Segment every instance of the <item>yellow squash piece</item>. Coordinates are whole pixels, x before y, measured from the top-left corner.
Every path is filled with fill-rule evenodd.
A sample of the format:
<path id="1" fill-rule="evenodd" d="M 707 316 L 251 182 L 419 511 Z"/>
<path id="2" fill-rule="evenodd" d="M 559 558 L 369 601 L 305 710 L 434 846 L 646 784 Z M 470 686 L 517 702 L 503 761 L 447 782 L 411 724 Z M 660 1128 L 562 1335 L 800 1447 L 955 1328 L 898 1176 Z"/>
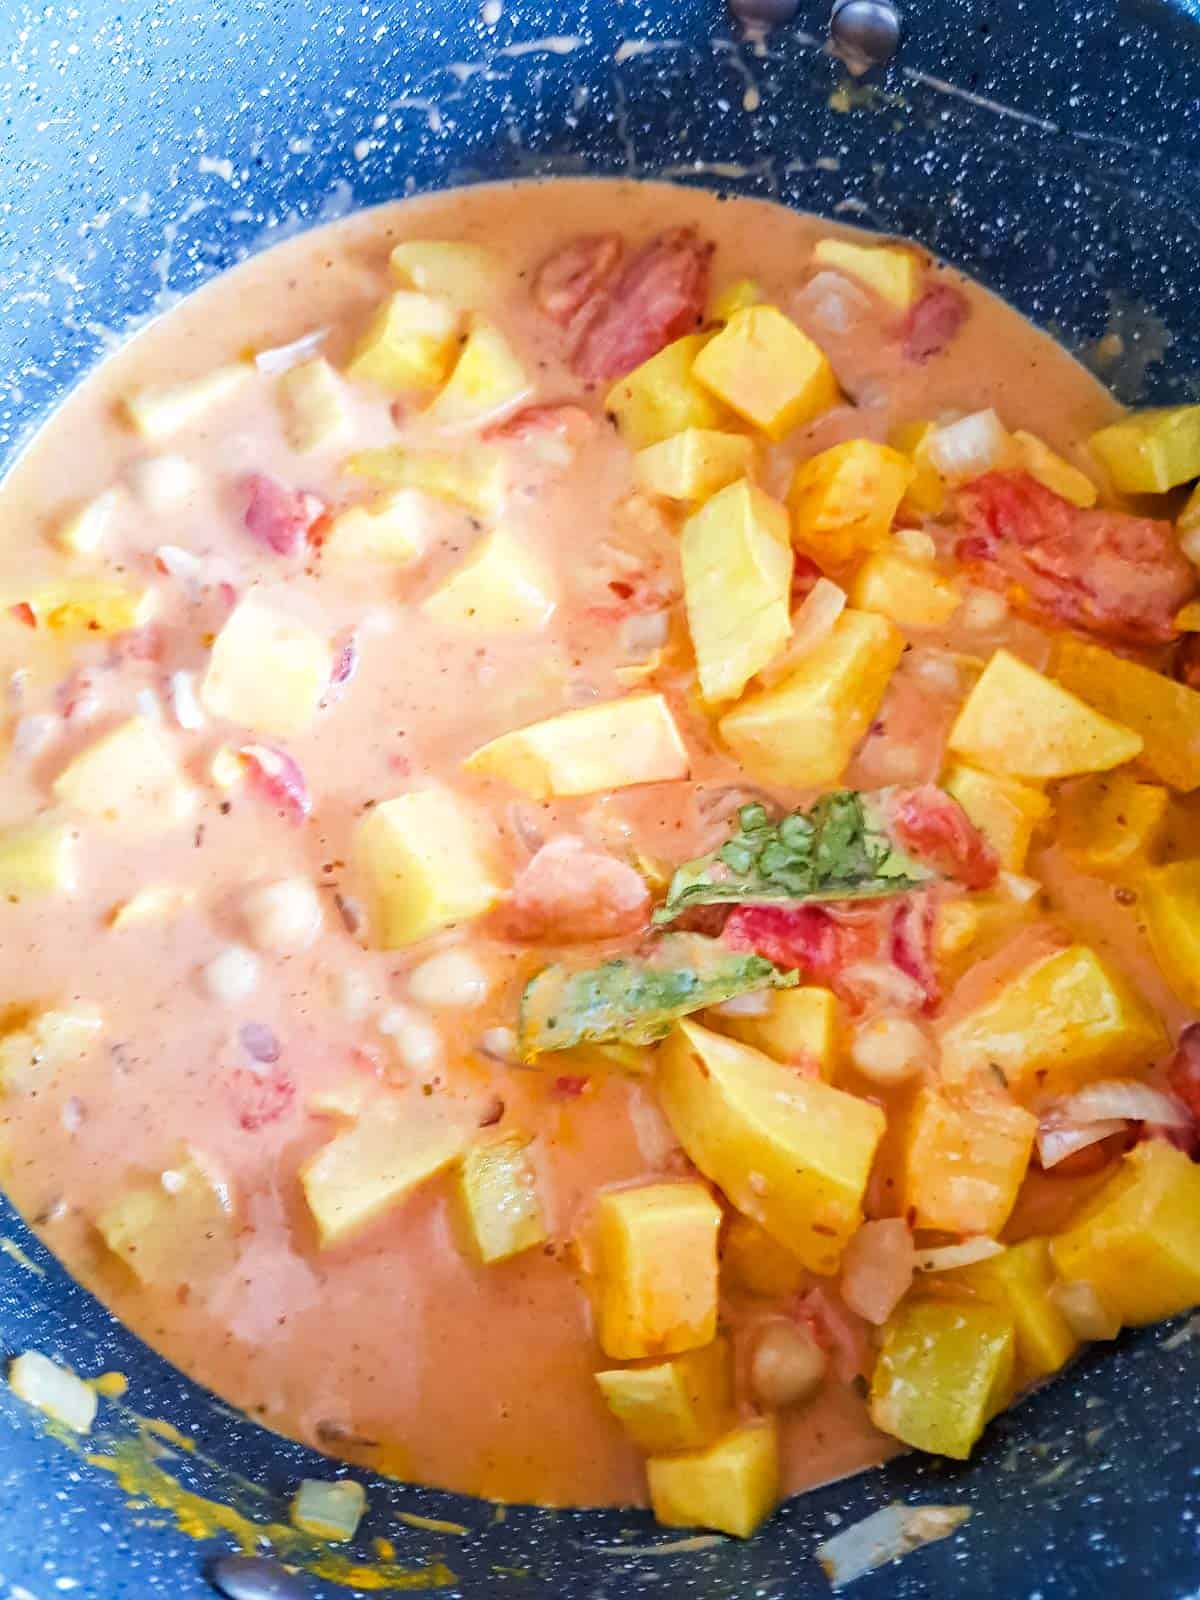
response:
<path id="1" fill-rule="evenodd" d="M 660 1524 L 675 1527 L 703 1527 L 747 1539 L 777 1506 L 781 1491 L 778 1432 L 774 1419 L 765 1419 L 739 1427 L 704 1449 L 648 1459 L 647 1470 L 652 1510 Z"/>
<path id="2" fill-rule="evenodd" d="M 407 567 L 420 559 L 435 535 L 439 521 L 447 515 L 458 516 L 432 495 L 416 488 L 402 488 L 376 498 L 368 505 L 352 506 L 338 513 L 331 521 L 321 547 L 321 559 L 324 564 L 349 566 L 371 562 Z"/>
<path id="3" fill-rule="evenodd" d="M 440 297 L 461 310 L 478 309 L 496 299 L 504 286 L 500 260 L 484 246 L 461 241 L 411 240 L 402 242 L 393 248 L 389 260 L 391 275 L 400 286 Z"/>
<path id="4" fill-rule="evenodd" d="M 528 633 L 544 626 L 555 610 L 557 586 L 552 571 L 529 544 L 503 525 L 481 539 L 468 556 L 424 601 L 421 608 L 425 615 L 446 628 L 480 634 Z"/>
<path id="5" fill-rule="evenodd" d="M 669 1355 L 709 1345 L 716 1335 L 717 1295 L 717 1239 L 722 1213 L 704 1184 L 683 1180 L 605 1192 L 598 1199 L 596 1228 L 599 1343 L 607 1356 L 620 1360 Z"/>
<path id="6" fill-rule="evenodd" d="M 685 522 L 679 539 L 685 602 L 702 695 L 710 703 L 736 698 L 749 680 L 779 653 L 791 635 L 790 598 L 793 561 L 786 508 L 744 479 L 725 488 Z"/>
<path id="7" fill-rule="evenodd" d="M 229 721 L 270 736 L 287 738 L 304 731 L 310 724 L 329 685 L 333 659 L 328 641 L 309 627 L 270 605 L 251 590 L 231 614 L 214 642 L 200 697 L 205 709 L 215 718 Z"/>
<path id="8" fill-rule="evenodd" d="M 907 456 L 914 471 L 901 503 L 902 509 L 914 516 L 937 516 L 943 509 L 946 498 L 945 482 L 929 454 L 929 444 L 938 430 L 936 423 L 929 421 L 916 421 L 902 425 L 893 431 L 889 441 L 892 447 Z"/>
<path id="9" fill-rule="evenodd" d="M 946 977 L 948 987 L 974 961 L 1006 939 L 1020 927 L 1032 921 L 1038 914 L 1038 900 L 1021 900 L 1001 889 L 976 893 L 942 901 L 936 913 L 934 937 L 934 951 L 940 972 Z"/>
<path id="10" fill-rule="evenodd" d="M 457 351 L 461 314 L 443 299 L 402 289 L 392 294 L 380 307 L 369 324 L 346 369 L 350 378 L 368 381 L 389 392 L 436 389 L 447 379 Z"/>
<path id="11" fill-rule="evenodd" d="M 764 1015 L 724 1016 L 718 1020 L 722 1031 L 783 1064 L 813 1069 L 827 1083 L 833 1078 L 839 1059 L 839 1002 L 832 991 L 822 987 L 810 986 L 772 992 L 767 996 L 769 1008 Z"/>
<path id="12" fill-rule="evenodd" d="M 712 322 L 726 323 L 737 312 L 747 307 L 761 303 L 766 297 L 762 285 L 756 280 L 749 278 L 741 278 L 728 285 L 717 294 L 711 304 L 708 320 Z"/>
<path id="13" fill-rule="evenodd" d="M 841 565 L 885 543 L 897 510 L 912 481 L 915 468 L 899 451 L 866 439 L 856 439 L 834 446 L 797 465 L 789 496 L 795 541 L 823 564 Z"/>
<path id="14" fill-rule="evenodd" d="M 300 1484 L 288 1511 L 292 1526 L 311 1537 L 329 1542 L 343 1542 L 353 1538 L 366 1509 L 366 1493 L 362 1484 L 349 1480 L 327 1481 L 304 1479 Z"/>
<path id="15" fill-rule="evenodd" d="M 250 362 L 236 362 L 216 369 L 200 378 L 152 386 L 138 391 L 126 398 L 125 408 L 135 428 L 143 438 L 156 442 L 175 434 L 236 394 L 254 374 L 255 368 Z"/>
<path id="16" fill-rule="evenodd" d="M 1169 791 L 1158 785 L 1142 783 L 1124 772 L 1085 779 L 1063 791 L 1059 797 L 1058 842 L 1082 870 L 1102 876 L 1119 875 L 1144 868 L 1153 853 L 1164 828 L 1170 803 Z"/>
<path id="17" fill-rule="evenodd" d="M 70 1008 L 49 1009 L 36 1014 L 24 1011 L 18 1013 L 18 1020 L 0 1036 L 0 1089 L 21 1091 L 38 1089 L 59 1070 L 79 1064 L 90 1056 L 103 1031 L 104 1020 L 98 1009 L 91 1005 L 77 1004 Z"/>
<path id="18" fill-rule="evenodd" d="M 1138 760 L 1147 773 L 1176 789 L 1187 791 L 1200 787 L 1200 693 L 1160 673 L 1072 637 L 1062 637 L 1055 656 L 1055 673 L 1061 683 L 1084 701 L 1133 730 L 1144 741 Z"/>
<path id="19" fill-rule="evenodd" d="M 300 1184 L 316 1225 L 322 1250 L 339 1245 L 391 1210 L 422 1184 L 452 1165 L 462 1154 L 474 1132 L 466 1123 L 460 1108 L 443 1106 L 441 1096 L 425 1097 L 415 1090 L 376 1104 L 365 1117 L 318 1149 L 300 1168 Z"/>
<path id="20" fill-rule="evenodd" d="M 670 781 L 688 776 L 688 754 L 667 704 L 660 694 L 645 693 L 568 712 L 503 735 L 475 751 L 463 765 L 469 772 L 506 781 L 536 799 L 586 794 L 639 784 Z"/>
<path id="21" fill-rule="evenodd" d="M 116 635 L 138 626 L 149 617 L 153 602 L 149 592 L 130 589 L 118 583 L 86 579 L 68 579 L 60 582 L 50 583 L 13 597 L 29 606 L 38 626 L 56 634 L 71 635 Z"/>
<path id="22" fill-rule="evenodd" d="M 61 771 L 51 786 L 57 799 L 84 815 L 132 832 L 154 832 L 168 829 L 186 820 L 195 810 L 197 791 L 184 779 L 168 742 L 155 724 L 142 717 L 134 717 L 89 746 Z"/>
<path id="23" fill-rule="evenodd" d="M 874 613 L 846 610 L 839 616 L 829 636 L 802 658 L 794 671 L 775 687 L 750 695 L 723 717 L 719 725 L 722 737 L 755 780 L 797 787 L 826 787 L 837 783 L 874 717 L 905 646 L 903 635 L 890 621 Z"/>
<path id="24" fill-rule="evenodd" d="M 1089 447 L 1107 469 L 1116 489 L 1129 493 L 1161 493 L 1200 476 L 1200 404 L 1135 412 L 1092 436 Z"/>
<path id="25" fill-rule="evenodd" d="M 1051 449 L 1038 437 L 1023 430 L 1017 430 L 1011 435 L 1016 454 L 1016 464 L 1047 489 L 1081 508 L 1089 508 L 1095 505 L 1098 497 L 1096 485 L 1086 474 L 1065 460 Z"/>
<path id="26" fill-rule="evenodd" d="M 704 501 L 728 485 L 753 473 L 757 455 L 753 441 L 745 435 L 712 429 L 690 428 L 637 452 L 634 461 L 635 482 L 643 492 L 669 499 L 693 503 Z"/>
<path id="27" fill-rule="evenodd" d="M 898 313 L 909 310 L 922 293 L 926 266 L 916 251 L 903 246 L 891 245 L 861 246 L 841 239 L 827 238 L 817 241 L 813 250 L 814 265 L 845 274 L 864 284 Z"/>
<path id="28" fill-rule="evenodd" d="M 968 697 L 949 735 L 949 749 L 969 762 L 1001 776 L 1037 781 L 1058 779 L 1090 772 L 1110 770 L 1142 754 L 1143 738 L 1131 728 L 1102 715 L 1067 690 L 1004 649 L 996 651 Z"/>
<path id="29" fill-rule="evenodd" d="M 449 432 L 461 432 L 484 425 L 517 406 L 533 393 L 533 384 L 502 332 L 490 322 L 476 318 L 448 382 L 424 413 L 424 420 L 433 427 Z"/>
<path id="30" fill-rule="evenodd" d="M 371 945 L 383 949 L 404 948 L 442 929 L 479 916 L 496 904 L 504 892 L 479 825 L 463 803 L 448 790 L 431 788 L 408 793 L 375 805 L 356 825 L 353 842 L 353 860 L 368 889 Z"/>
<path id="31" fill-rule="evenodd" d="M 752 1048 L 688 1021 L 680 1022 L 660 1051 L 658 1081 L 660 1102 L 682 1147 L 701 1172 L 719 1187 L 737 1210 L 755 1221 L 814 1272 L 836 1273 L 845 1245 L 862 1220 L 862 1200 L 874 1155 L 884 1130 L 884 1114 L 878 1107 L 815 1079 L 804 1078 Z"/>
<path id="32" fill-rule="evenodd" d="M 704 1447 L 733 1423 L 733 1363 L 728 1341 L 721 1336 L 705 1347 L 689 1351 L 667 1361 L 597 1372 L 595 1378 L 607 1405 L 640 1450 L 650 1454 L 664 1454 Z"/>
<path id="33" fill-rule="evenodd" d="M 982 1261 L 937 1276 L 942 1286 L 961 1286 L 980 1299 L 1003 1308 L 1014 1321 L 1016 1345 L 1016 1384 L 1020 1388 L 1046 1377 L 1062 1368 L 1075 1352 L 1080 1342 L 1048 1293 L 1055 1280 L 1047 1239 L 1040 1236 L 1028 1239 Z"/>
<path id="34" fill-rule="evenodd" d="M 1037 1126 L 1037 1117 L 985 1087 L 969 1092 L 948 1088 L 923 1087 L 902 1121 L 902 1148 L 899 1211 L 915 1227 L 950 1233 L 994 1235 L 1003 1227 L 1014 1205 L 1029 1162 Z"/>
<path id="35" fill-rule="evenodd" d="M 473 1145 L 461 1159 L 458 1178 L 460 1199 L 475 1252 L 486 1265 L 504 1261 L 544 1242 L 548 1236 L 537 1188 L 536 1175 L 529 1153 L 529 1135 L 515 1133 Z"/>
<path id="36" fill-rule="evenodd" d="M 997 774 L 984 772 L 963 763 L 954 763 L 942 777 L 942 787 L 957 800 L 971 821 L 979 828 L 995 851 L 1004 870 L 1023 873 L 1029 847 L 1035 831 L 1053 810 L 1050 800 L 1037 788 Z"/>
<path id="37" fill-rule="evenodd" d="M 292 450 L 304 454 L 337 448 L 347 443 L 352 431 L 352 413 L 341 379 L 327 360 L 317 358 L 302 363 L 282 374 L 278 380 L 276 392 L 286 438 Z"/>
<path id="38" fill-rule="evenodd" d="M 1012 1318 L 998 1306 L 939 1300 L 907 1300 L 887 1323 L 870 1390 L 870 1413 L 876 1426 L 912 1447 L 957 1459 L 966 1459 L 988 1420 L 1008 1403 L 1015 1364 L 1015 1332 Z"/>
<path id="39" fill-rule="evenodd" d="M 999 1071 L 1017 1099 L 1064 1094 L 1094 1079 L 1144 1070 L 1165 1047 L 1166 1039 L 1159 1019 L 1137 992 L 1086 946 L 1077 944 L 1032 964 L 1007 982 L 999 992 L 954 1023 L 941 1037 L 942 1080 L 951 1084 Z"/>
<path id="40" fill-rule="evenodd" d="M 1154 954 L 1164 977 L 1178 996 L 1195 1009 L 1200 1009 L 1200 859 L 1174 862 L 1148 872 L 1142 881 L 1141 901 Z"/>
<path id="41" fill-rule="evenodd" d="M 36 821 L 0 830 L 0 895 L 12 900 L 43 895 L 70 895 L 77 886 L 76 851 L 77 833 L 67 825 L 49 820 Z"/>
<path id="42" fill-rule="evenodd" d="M 688 429 L 720 430 L 729 419 L 729 415 L 693 376 L 693 364 L 711 337 L 705 333 L 682 336 L 616 383 L 605 397 L 605 409 L 616 421 L 624 441 L 635 451 L 651 446 Z"/>
<path id="43" fill-rule="evenodd" d="M 87 556 L 95 554 L 110 535 L 127 500 L 125 492 L 117 485 L 103 491 L 79 507 L 59 524 L 53 535 L 54 542 L 70 555 Z"/>
<path id="44" fill-rule="evenodd" d="M 727 1219 L 720 1248 L 722 1283 L 764 1298 L 781 1299 L 799 1292 L 807 1278 L 806 1269 L 800 1260 L 749 1217 L 734 1212 Z"/>
<path id="45" fill-rule="evenodd" d="M 1127 1325 L 1149 1324 L 1200 1304 L 1200 1168 L 1164 1140 L 1150 1139 L 1134 1147 L 1102 1189 L 1073 1216 L 1069 1229 L 1049 1241 L 1052 1260 L 1061 1279 L 1089 1282 L 1106 1308 Z"/>
<path id="46" fill-rule="evenodd" d="M 850 590 L 850 602 L 860 610 L 877 612 L 908 629 L 931 629 L 944 626 L 958 608 L 962 593 L 955 582 L 941 575 L 930 565 L 890 551 L 876 551 L 859 568 Z"/>
<path id="47" fill-rule="evenodd" d="M 195 1282 L 232 1266 L 236 1248 L 236 1215 L 229 1183 L 208 1157 L 187 1148 L 169 1170 L 170 1188 L 158 1179 L 126 1190 L 96 1216 L 96 1228 L 110 1251 L 125 1263 L 142 1284 L 156 1288 Z"/>
<path id="48" fill-rule="evenodd" d="M 415 450 L 403 445 L 387 445 L 358 452 L 346 461 L 344 471 L 393 488 L 417 490 L 460 505 L 481 516 L 492 517 L 502 511 L 507 491 L 507 470 L 503 451 L 495 446 L 471 443 L 453 451 Z"/>
<path id="49" fill-rule="evenodd" d="M 823 352 L 809 337 L 774 305 L 753 305 L 735 312 L 724 327 L 697 355 L 693 369 L 696 379 L 736 413 L 775 440 L 839 402 L 840 393 L 834 372 Z"/>

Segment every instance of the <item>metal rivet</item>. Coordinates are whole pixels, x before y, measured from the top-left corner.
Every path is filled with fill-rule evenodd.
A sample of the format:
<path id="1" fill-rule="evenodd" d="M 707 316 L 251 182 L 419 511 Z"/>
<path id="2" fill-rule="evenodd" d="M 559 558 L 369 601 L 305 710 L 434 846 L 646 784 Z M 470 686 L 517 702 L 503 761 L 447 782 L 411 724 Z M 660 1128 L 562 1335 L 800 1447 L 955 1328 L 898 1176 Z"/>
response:
<path id="1" fill-rule="evenodd" d="M 901 34 L 900 14 L 891 0 L 835 0 L 830 23 L 831 40 L 836 50 L 851 64 L 858 63 L 863 67 L 883 64 L 892 58 L 899 45 Z"/>
<path id="2" fill-rule="evenodd" d="M 745 23 L 764 25 L 776 25 L 793 20 L 799 10 L 800 0 L 730 0 L 730 8 L 738 19 Z"/>
<path id="3" fill-rule="evenodd" d="M 310 1600 L 309 1590 L 297 1578 L 287 1572 L 278 1561 L 268 1557 L 226 1554 L 214 1559 L 207 1574 L 215 1588 L 229 1600 Z"/>

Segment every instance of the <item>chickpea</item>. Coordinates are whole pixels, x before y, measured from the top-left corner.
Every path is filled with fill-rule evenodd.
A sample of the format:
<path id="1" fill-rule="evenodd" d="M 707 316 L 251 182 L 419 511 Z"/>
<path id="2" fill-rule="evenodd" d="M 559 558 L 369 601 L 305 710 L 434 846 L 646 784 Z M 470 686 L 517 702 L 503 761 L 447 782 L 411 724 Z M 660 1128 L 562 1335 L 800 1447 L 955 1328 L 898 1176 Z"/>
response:
<path id="1" fill-rule="evenodd" d="M 873 1083 L 883 1087 L 897 1086 L 906 1082 L 933 1063 L 933 1047 L 928 1035 L 918 1024 L 905 1017 L 881 1014 L 858 1028 L 851 1043 L 850 1054 L 855 1068 Z"/>
<path id="2" fill-rule="evenodd" d="M 804 1329 L 791 1322 L 780 1320 L 767 1324 L 756 1337 L 750 1360 L 750 1385 L 755 1400 L 764 1407 L 774 1410 L 802 1404 L 812 1399 L 826 1376 L 827 1355 Z"/>

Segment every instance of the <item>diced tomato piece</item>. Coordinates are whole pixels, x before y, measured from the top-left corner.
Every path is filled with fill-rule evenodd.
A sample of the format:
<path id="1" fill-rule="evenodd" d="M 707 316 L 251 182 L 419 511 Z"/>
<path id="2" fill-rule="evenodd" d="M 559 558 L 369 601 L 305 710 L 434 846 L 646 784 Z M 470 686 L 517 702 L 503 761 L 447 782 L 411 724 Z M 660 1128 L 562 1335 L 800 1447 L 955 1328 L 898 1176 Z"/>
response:
<path id="1" fill-rule="evenodd" d="M 556 1094 L 568 1098 L 573 1098 L 581 1096 L 587 1087 L 590 1080 L 586 1076 L 570 1075 L 561 1075 L 555 1078 L 553 1087 Z"/>
<path id="2" fill-rule="evenodd" d="M 89 668 L 75 668 L 58 686 L 55 695 L 58 710 L 65 720 L 78 719 L 82 721 L 91 718 L 99 708 L 100 702 L 97 674 Z"/>
<path id="3" fill-rule="evenodd" d="M 910 361 L 921 365 L 943 351 L 959 332 L 968 315 L 969 305 L 962 292 L 949 284 L 937 284 L 927 290 L 909 311 L 900 328 L 903 356 Z"/>
<path id="4" fill-rule="evenodd" d="M 1190 1023 L 1182 1031 L 1177 1042 L 1176 1049 L 1167 1069 L 1167 1082 L 1171 1092 L 1183 1105 L 1196 1121 L 1200 1123 L 1200 1023 Z"/>
<path id="5" fill-rule="evenodd" d="M 723 932 L 724 943 L 737 950 L 752 951 L 785 970 L 800 970 L 818 982 L 830 980 L 842 962 L 838 925 L 824 907 L 804 905 L 791 907 L 744 905 L 736 907 L 726 920 Z"/>
<path id="6" fill-rule="evenodd" d="M 999 868 L 998 858 L 982 833 L 971 821 L 957 801 L 932 783 L 914 789 L 901 791 L 892 797 L 889 819 L 892 833 L 902 848 L 924 865 L 973 889 L 985 889 L 995 881 Z"/>
<path id="7" fill-rule="evenodd" d="M 617 234 L 586 235 L 575 239 L 552 254 L 536 272 L 533 287 L 534 301 L 542 313 L 561 326 L 568 326 L 582 309 L 597 296 L 618 265 L 623 251 L 623 242 Z"/>
<path id="8" fill-rule="evenodd" d="M 36 629 L 37 625 L 36 615 L 32 607 L 27 602 L 18 602 L 9 607 L 10 614 L 19 622 L 28 627 Z"/>
<path id="9" fill-rule="evenodd" d="M 502 916 L 508 936 L 521 941 L 567 943 L 606 939 L 639 931 L 648 921 L 650 898 L 645 881 L 631 866 L 601 851 L 591 849 L 577 836 L 563 834 L 540 848 L 518 877 Z"/>
<path id="10" fill-rule="evenodd" d="M 293 824 L 302 824 L 312 812 L 312 799 L 302 769 L 289 753 L 276 747 L 259 744 L 241 746 L 238 753 L 246 764 L 255 787 Z"/>
<path id="11" fill-rule="evenodd" d="M 917 984 L 924 997 L 922 1011 L 928 1015 L 935 1010 L 941 998 L 934 957 L 935 904 L 932 893 L 906 895 L 894 908 L 891 932 L 891 960 L 900 971 Z"/>
<path id="12" fill-rule="evenodd" d="M 549 436 L 558 438 L 571 445 L 578 445 L 594 432 L 595 425 L 589 413 L 580 406 L 568 403 L 547 403 L 524 408 L 502 422 L 484 430 L 484 438 L 504 441 L 537 442 Z"/>
<path id="13" fill-rule="evenodd" d="M 129 630 L 117 636 L 112 642 L 109 652 L 109 664 L 117 666 L 133 662 L 158 662 L 165 654 L 166 642 L 163 629 L 159 624 L 150 623 Z"/>
<path id="14" fill-rule="evenodd" d="M 798 551 L 794 555 L 791 588 L 791 601 L 793 609 L 809 594 L 823 575 L 822 569 L 816 562 L 806 555 Z"/>
<path id="15" fill-rule="evenodd" d="M 1176 542 L 1171 523 L 1108 510 L 1077 508 L 1020 471 L 986 474 L 959 491 L 958 508 L 963 535 L 956 552 L 981 580 L 1006 591 L 1014 605 L 1042 619 L 1062 623 L 1113 641 L 1147 645 L 1175 639 L 1174 616 L 1195 590 L 1195 574 Z"/>
<path id="16" fill-rule="evenodd" d="M 617 379 L 652 357 L 669 343 L 700 326 L 708 296 L 710 265 L 714 247 L 689 228 L 668 230 L 650 242 L 631 261 L 599 303 L 584 329 L 571 364 L 579 375 L 589 381 Z"/>
<path id="17" fill-rule="evenodd" d="M 351 630 L 336 641 L 330 680 L 331 687 L 340 687 L 351 681 L 358 669 L 359 655 L 356 634 Z"/>
<path id="18" fill-rule="evenodd" d="M 291 490 L 270 475 L 255 473 L 245 477 L 242 487 L 247 497 L 244 519 L 246 530 L 256 541 L 279 555 L 293 555 L 302 548 L 309 530 L 326 509 L 325 503 L 317 495 L 301 490 Z"/>
<path id="19" fill-rule="evenodd" d="M 1193 689 L 1200 690 L 1200 633 L 1188 633 L 1181 640 L 1175 654 L 1173 665 L 1174 676 L 1181 683 Z"/>
<path id="20" fill-rule="evenodd" d="M 296 1090 L 294 1081 L 282 1066 L 276 1065 L 268 1072 L 245 1068 L 236 1069 L 230 1076 L 230 1087 L 234 1110 L 239 1126 L 245 1131 L 252 1132 L 279 1121 L 288 1111 L 294 1102 Z"/>

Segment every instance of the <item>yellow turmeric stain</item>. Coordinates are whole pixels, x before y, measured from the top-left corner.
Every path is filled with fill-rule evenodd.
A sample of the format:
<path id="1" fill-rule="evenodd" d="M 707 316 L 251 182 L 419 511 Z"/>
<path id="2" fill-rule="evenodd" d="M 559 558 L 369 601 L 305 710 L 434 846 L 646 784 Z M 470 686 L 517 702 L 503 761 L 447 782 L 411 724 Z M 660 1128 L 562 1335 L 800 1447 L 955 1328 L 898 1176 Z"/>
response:
<path id="1" fill-rule="evenodd" d="M 426 1517 L 413 1513 L 399 1512 L 396 1518 L 412 1527 L 427 1531 L 466 1537 L 471 1531 L 469 1527 L 458 1522 Z"/>
<path id="2" fill-rule="evenodd" d="M 391 1540 L 384 1538 L 376 1538 L 371 1542 L 378 1558 L 382 1560 L 392 1560 L 395 1555 L 395 1545 Z"/>
<path id="3" fill-rule="evenodd" d="M 194 1440 L 180 1432 L 174 1425 L 159 1419 L 144 1419 L 138 1418 L 138 1422 L 141 1427 L 170 1444 L 189 1453 L 197 1453 L 197 1446 Z"/>
<path id="4" fill-rule="evenodd" d="M 0 1250 L 25 1270 L 40 1278 L 45 1276 L 43 1268 L 31 1259 L 23 1249 L 13 1240 L 7 1237 L 0 1237 Z"/>
<path id="5" fill-rule="evenodd" d="M 111 1371 L 102 1374 L 88 1382 L 99 1396 L 109 1399 L 118 1399 L 126 1393 L 128 1388 L 128 1379 L 124 1374 L 117 1371 Z"/>

